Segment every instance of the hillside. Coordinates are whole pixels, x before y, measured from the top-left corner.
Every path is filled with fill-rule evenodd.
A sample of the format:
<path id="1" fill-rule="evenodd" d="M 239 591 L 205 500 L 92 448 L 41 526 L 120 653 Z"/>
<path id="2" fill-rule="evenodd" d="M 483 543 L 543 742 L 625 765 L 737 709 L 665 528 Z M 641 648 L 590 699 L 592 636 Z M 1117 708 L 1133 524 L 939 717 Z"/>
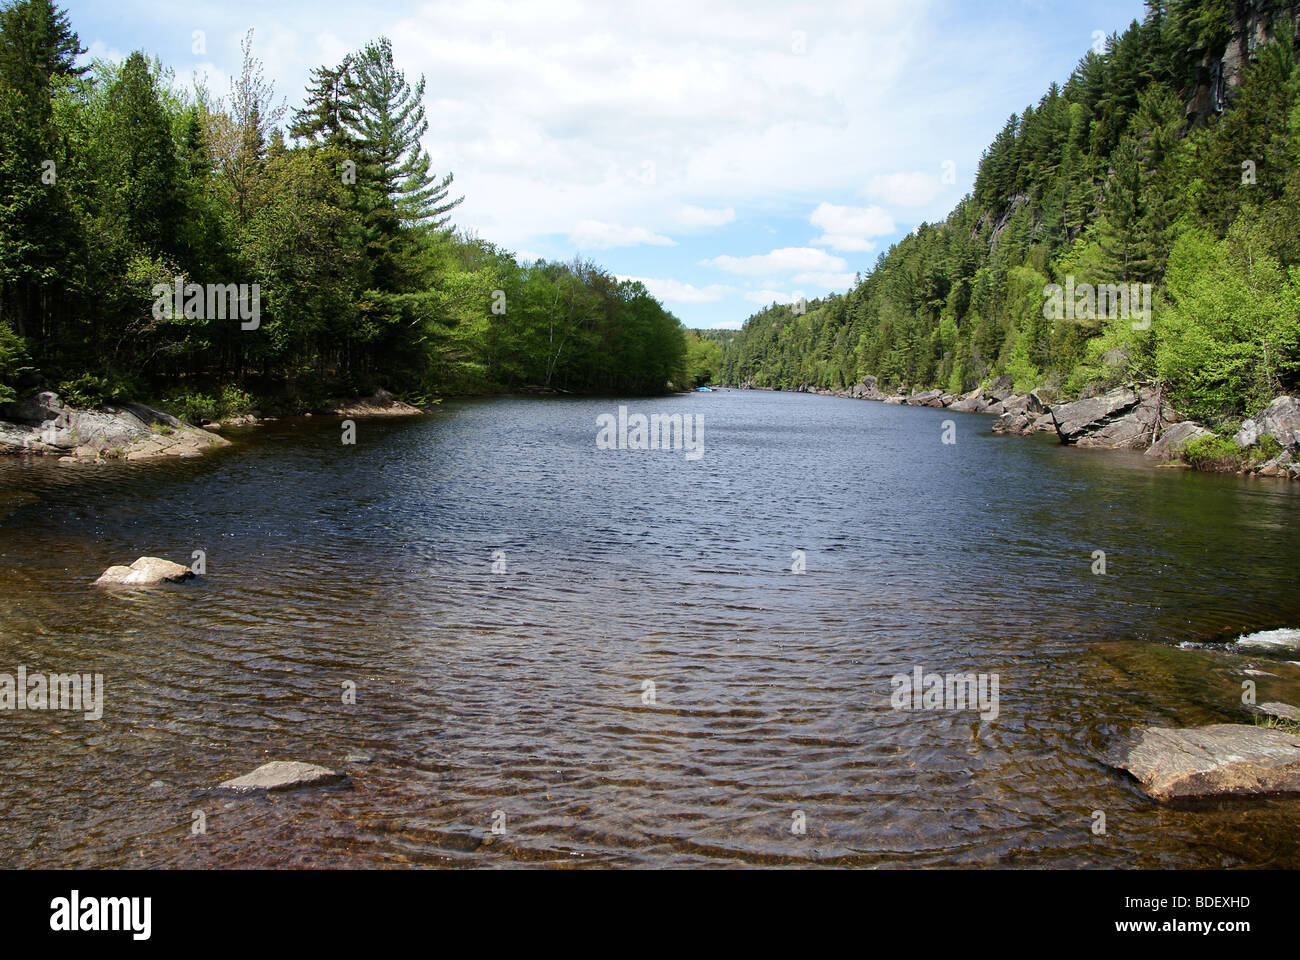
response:
<path id="1" fill-rule="evenodd" d="M 973 190 L 941 224 L 926 224 L 884 253 L 854 290 L 811 303 L 802 315 L 776 304 L 752 316 L 724 353 L 723 378 L 727 383 L 779 389 L 843 389 L 870 376 L 899 392 L 935 387 L 957 395 L 1006 374 L 1020 393 L 1040 387 L 1062 397 L 1090 393 L 1122 382 L 1159 380 L 1182 412 L 1223 427 L 1297 385 L 1300 360 L 1300 84 L 1295 43 L 1300 4 L 1291 0 L 1176 0 L 1150 3 L 1145 19 L 1110 37 L 1105 54 L 1088 52 L 1066 80 L 1009 120 L 982 158 Z"/>

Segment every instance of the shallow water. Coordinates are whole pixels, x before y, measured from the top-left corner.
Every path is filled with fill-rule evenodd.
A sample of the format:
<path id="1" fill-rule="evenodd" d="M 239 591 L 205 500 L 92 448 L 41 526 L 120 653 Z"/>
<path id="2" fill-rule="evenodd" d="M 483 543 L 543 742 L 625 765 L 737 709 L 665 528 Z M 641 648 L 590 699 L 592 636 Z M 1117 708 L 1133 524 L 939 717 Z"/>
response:
<path id="1" fill-rule="evenodd" d="M 1241 683 L 1256 668 L 1260 699 L 1300 703 L 1300 669 L 1271 650 L 1233 656 L 1217 647 L 1245 633 L 1300 625 L 1298 484 L 1155 469 L 1139 455 L 1063 449 L 1048 438 L 995 438 L 991 418 L 802 395 L 729 392 L 652 400 L 506 399 L 453 402 L 416 421 L 360 421 L 356 447 L 342 446 L 336 419 L 290 420 L 232 433 L 236 446 L 198 461 L 92 467 L 0 461 L 0 671 L 103 673 L 104 719 L 59 712 L 0 711 L 0 863 L 6 866 L 545 865 L 719 865 L 1300 866 L 1300 801 L 1272 799 L 1159 808 L 1103 762 L 1106 748 L 1138 723 L 1242 722 Z M 596 416 L 632 411 L 702 414 L 706 455 L 596 450 Z M 892 710 L 890 678 L 914 669 L 998 675 L 1000 712 Z M 301 759 L 347 770 L 350 787 L 231 799 L 210 788 L 272 759 Z M 203 549 L 209 575 L 194 583 L 134 594 L 92 588 L 104 568 L 149 554 L 186 562 Z M 957 422 L 957 444 L 940 443 L 946 419 Z M 805 551 L 806 574 L 791 574 L 793 551 Z M 1106 812 L 1107 833 L 1093 835 L 1093 811 Z M 1105 551 L 1107 576 L 1093 575 L 1096 550 Z"/>

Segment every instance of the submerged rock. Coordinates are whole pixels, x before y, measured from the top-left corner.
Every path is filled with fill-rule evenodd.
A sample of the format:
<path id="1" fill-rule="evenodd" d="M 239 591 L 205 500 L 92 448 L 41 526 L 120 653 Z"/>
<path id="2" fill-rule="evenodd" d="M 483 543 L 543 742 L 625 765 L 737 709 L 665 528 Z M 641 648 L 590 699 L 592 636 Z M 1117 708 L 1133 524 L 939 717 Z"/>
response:
<path id="1" fill-rule="evenodd" d="M 1182 730 L 1152 727 L 1143 728 L 1112 760 L 1113 765 L 1134 775 L 1148 795 L 1159 801 L 1226 796 L 1251 796 L 1300 792 L 1300 735 L 1270 728 L 1239 724 L 1222 724 Z"/>
<path id="2" fill-rule="evenodd" d="M 175 583 L 192 579 L 195 575 L 191 569 L 167 560 L 151 557 L 144 557 L 137 560 L 129 566 L 112 566 L 94 584 L 100 586 L 155 586 L 164 583 Z"/>
<path id="3" fill-rule="evenodd" d="M 345 775 L 321 766 L 297 761 L 274 761 L 263 765 L 250 773 L 221 783 L 219 789 L 239 793 L 281 791 L 309 787 L 325 786 L 342 782 L 347 779 Z"/>

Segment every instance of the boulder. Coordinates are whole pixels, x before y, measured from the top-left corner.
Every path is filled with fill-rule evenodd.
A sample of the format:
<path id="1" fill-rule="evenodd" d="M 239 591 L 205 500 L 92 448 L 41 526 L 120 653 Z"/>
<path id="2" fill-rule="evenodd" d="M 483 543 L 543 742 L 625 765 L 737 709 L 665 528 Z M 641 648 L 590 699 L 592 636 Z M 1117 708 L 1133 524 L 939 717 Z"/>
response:
<path id="1" fill-rule="evenodd" d="M 1235 438 L 1240 447 L 1253 447 L 1264 437 L 1272 437 L 1285 449 L 1295 451 L 1300 448 L 1300 401 L 1290 396 L 1283 396 L 1276 399 L 1265 409 L 1243 423 Z"/>
<path id="2" fill-rule="evenodd" d="M 190 568 L 162 559 L 151 557 L 142 557 L 129 566 L 112 566 L 94 584 L 101 586 L 155 586 L 164 583 L 176 583 L 192 579 L 195 575 Z"/>
<path id="3" fill-rule="evenodd" d="M 914 394 L 907 398 L 905 402 L 909 405 L 922 406 L 941 406 L 941 402 L 943 394 L 942 390 L 932 390 Z"/>
<path id="4" fill-rule="evenodd" d="M 995 379 L 991 384 L 987 393 L 993 400 L 1000 402 L 1005 401 L 1014 395 L 1014 381 L 1010 376 L 1004 375 Z"/>
<path id="5" fill-rule="evenodd" d="M 1144 727 L 1111 758 L 1112 765 L 1133 775 L 1148 795 L 1159 801 L 1211 797 L 1300 793 L 1300 736 L 1277 729 L 1241 724 L 1224 724 L 1186 729 Z"/>
<path id="6" fill-rule="evenodd" d="M 1028 396 L 1013 396 L 1006 399 L 1002 404 L 1004 413 L 1019 414 L 1025 414 L 1029 413 L 1030 402 Z"/>
<path id="7" fill-rule="evenodd" d="M 993 426 L 993 432 L 997 434 L 1023 436 L 1043 432 L 1055 432 L 1055 426 L 1049 414 L 1034 415 L 1027 412 L 1012 413 L 1008 412 L 998 417 Z"/>
<path id="8" fill-rule="evenodd" d="M 982 388 L 978 388 L 960 397 L 951 404 L 949 408 L 959 412 L 980 412 L 986 404 L 984 400 L 984 392 Z"/>
<path id="9" fill-rule="evenodd" d="M 887 399 L 887 395 L 880 390 L 877 378 L 873 376 L 864 377 L 862 382 L 853 388 L 853 398 L 858 399 L 881 401 Z"/>
<path id="10" fill-rule="evenodd" d="M 337 784 L 347 779 L 345 775 L 321 766 L 295 761 L 274 761 L 263 765 L 250 773 L 221 783 L 219 789 L 236 793 L 242 793 L 280 791 Z"/>
<path id="11" fill-rule="evenodd" d="M 1030 413 L 1037 415 L 1047 413 L 1051 400 L 1051 394 L 1040 388 L 1031 391 L 1028 397 L 1028 409 Z"/>
<path id="12" fill-rule="evenodd" d="M 1050 411 L 1062 442 L 1083 447 L 1099 447 L 1115 449 L 1144 449 L 1148 447 L 1158 418 L 1163 426 L 1178 422 L 1176 416 L 1155 388 L 1145 386 L 1135 389 L 1121 386 L 1098 397 L 1051 405 Z"/>
<path id="13" fill-rule="evenodd" d="M 1173 460 L 1178 458 L 1182 451 L 1191 441 L 1200 437 L 1213 435 L 1211 431 L 1192 421 L 1185 421 L 1170 426 L 1162 431 L 1157 441 L 1146 452 L 1146 456 L 1163 460 Z"/>

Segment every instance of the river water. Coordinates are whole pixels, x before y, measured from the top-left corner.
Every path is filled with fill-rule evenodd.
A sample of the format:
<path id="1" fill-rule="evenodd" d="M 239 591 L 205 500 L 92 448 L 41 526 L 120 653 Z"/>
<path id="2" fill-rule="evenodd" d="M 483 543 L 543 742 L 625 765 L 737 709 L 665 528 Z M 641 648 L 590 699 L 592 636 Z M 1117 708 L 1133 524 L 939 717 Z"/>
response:
<path id="1" fill-rule="evenodd" d="M 1048 438 L 996 438 L 991 418 L 803 395 L 725 392 L 649 400 L 509 398 L 451 402 L 414 421 L 361 421 L 351 447 L 332 418 L 282 421 L 230 433 L 235 445 L 202 460 L 97 466 L 0 462 L 0 672 L 103 674 L 103 719 L 56 711 L 0 711 L 0 866 L 726 866 L 743 865 L 1209 867 L 1300 867 L 1300 803 L 1277 799 L 1159 807 L 1103 760 L 1107 748 L 1137 725 L 1242 722 L 1241 685 L 1254 668 L 1261 699 L 1300 703 L 1300 667 L 1265 654 L 1233 655 L 1220 646 L 1242 633 L 1300 625 L 1300 484 L 1155 469 L 1139 455 L 1064 449 Z M 705 454 L 596 449 L 597 416 L 631 412 L 701 415 Z M 997 675 L 997 717 L 968 709 L 894 710 L 891 677 L 922 672 Z M 346 787 L 230 798 L 212 787 L 274 759 L 314 761 L 349 773 Z M 196 549 L 206 554 L 205 578 L 152 591 L 109 592 L 90 585 L 106 567 L 150 554 L 188 563 Z"/>

